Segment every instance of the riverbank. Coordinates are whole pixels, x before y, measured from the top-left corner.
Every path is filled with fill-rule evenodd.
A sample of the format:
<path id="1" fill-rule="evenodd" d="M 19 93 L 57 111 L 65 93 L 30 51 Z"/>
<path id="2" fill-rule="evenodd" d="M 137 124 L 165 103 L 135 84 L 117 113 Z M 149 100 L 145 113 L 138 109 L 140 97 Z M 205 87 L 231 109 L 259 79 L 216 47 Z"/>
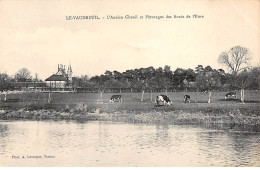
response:
<path id="1" fill-rule="evenodd" d="M 179 124 L 223 124 L 260 125 L 260 92 L 252 91 L 248 91 L 245 104 L 242 104 L 239 99 L 233 99 L 227 100 L 223 99 L 225 92 L 212 92 L 212 99 L 210 104 L 207 103 L 207 95 L 202 95 L 196 92 L 188 92 L 194 102 L 190 103 L 183 103 L 183 92 L 173 92 L 168 94 L 173 103 L 173 106 L 168 106 L 156 107 L 153 99 L 152 102 L 150 94 L 145 94 L 143 102 L 140 102 L 141 93 L 122 93 L 123 102 L 110 103 L 109 100 L 112 94 L 104 93 L 103 96 L 103 100 L 95 100 L 100 97 L 99 94 L 91 93 L 58 93 L 52 94 L 52 100 L 48 102 L 48 94 L 42 93 L 36 93 L 14 94 L 8 96 L 6 101 L 3 101 L 3 96 L 0 96 L 0 119 L 3 120 L 21 119 L 30 120 L 83 120 L 81 121 L 95 120 L 125 122 L 136 123 L 136 122 L 145 123 Z M 153 97 L 157 95 L 159 94 L 153 94 Z"/>
<path id="2" fill-rule="evenodd" d="M 230 109 L 229 111 L 225 110 L 215 109 L 211 110 L 211 112 L 206 112 L 206 110 L 189 111 L 187 110 L 157 111 L 155 110 L 147 112 L 136 112 L 125 110 L 118 112 L 109 113 L 105 112 L 100 109 L 97 109 L 93 112 L 89 112 L 82 108 L 74 108 L 70 109 L 66 109 L 58 111 L 56 110 L 29 110 L 25 109 L 15 110 L 0 110 L 0 120 L 15 120 L 20 119 L 27 120 L 72 120 L 89 121 L 93 120 L 110 121 L 122 122 L 133 123 L 145 123 L 168 124 L 224 124 L 247 125 L 260 125 L 260 116 L 256 114 L 246 114 L 245 111 L 238 109 Z"/>

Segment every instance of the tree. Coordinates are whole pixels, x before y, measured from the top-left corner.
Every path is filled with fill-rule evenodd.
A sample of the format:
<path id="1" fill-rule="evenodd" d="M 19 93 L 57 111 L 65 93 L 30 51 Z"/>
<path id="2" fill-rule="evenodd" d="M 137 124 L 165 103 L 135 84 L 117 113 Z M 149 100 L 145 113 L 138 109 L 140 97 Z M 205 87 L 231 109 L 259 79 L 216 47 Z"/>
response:
<path id="1" fill-rule="evenodd" d="M 89 83 L 89 79 L 87 75 L 83 75 L 80 77 L 75 77 L 73 81 L 73 85 L 77 87 L 84 88 L 84 87 L 88 87 Z"/>
<path id="2" fill-rule="evenodd" d="M 209 66 L 208 66 L 204 68 L 202 67 L 198 67 L 200 68 L 199 70 L 201 71 L 197 71 L 196 82 L 197 87 L 199 87 L 201 89 L 207 89 L 208 93 L 208 103 L 212 102 L 211 101 L 211 93 L 212 89 L 220 85 L 220 76 L 218 71 L 214 69 L 213 69 Z"/>
<path id="3" fill-rule="evenodd" d="M 189 87 L 190 89 L 190 84 L 191 82 L 195 82 L 196 78 L 196 76 L 194 70 L 190 69 L 186 69 L 184 72 L 184 75 L 185 79 L 183 81 L 183 85 L 185 89 L 186 92 Z"/>
<path id="4" fill-rule="evenodd" d="M 234 46 L 236 47 L 232 47 L 228 52 L 222 52 L 219 57 L 218 60 L 219 63 L 225 65 L 229 70 L 231 74 L 231 86 L 239 87 L 241 91 L 241 101 L 244 102 L 244 89 L 247 85 L 248 87 L 248 82 L 243 82 L 249 80 L 249 75 L 247 71 L 250 67 L 250 63 L 251 57 L 249 49 L 244 47 L 238 46 Z M 241 71 L 241 75 L 240 73 Z"/>
<path id="5" fill-rule="evenodd" d="M 125 79 L 128 84 L 130 84 L 131 92 L 132 92 L 134 85 L 135 80 L 134 82 L 135 79 L 134 72 L 133 70 L 126 70 L 126 71 L 122 73 L 123 78 Z"/>
<path id="6" fill-rule="evenodd" d="M 168 89 L 170 86 L 173 78 L 173 74 L 171 70 L 170 71 L 170 66 L 167 66 L 167 64 L 164 68 L 163 70 L 162 67 L 159 67 L 159 68 L 155 70 L 155 74 L 157 85 L 158 87 L 164 89 L 167 96 Z"/>
<path id="7" fill-rule="evenodd" d="M 123 79 L 123 77 L 121 73 L 115 70 L 114 72 L 113 70 L 113 77 L 115 80 L 119 80 L 118 81 Z"/>
<path id="8" fill-rule="evenodd" d="M 150 94 L 151 102 L 153 102 L 153 92 L 156 87 L 158 87 L 158 85 L 156 81 L 156 77 L 151 77 L 148 81 L 148 87 L 150 90 L 150 92 L 151 96 Z"/>
<path id="9" fill-rule="evenodd" d="M 107 70 L 106 71 L 104 74 L 106 77 L 111 78 L 112 78 L 112 74 L 113 75 L 111 71 Z"/>
<path id="10" fill-rule="evenodd" d="M 100 93 L 100 97 L 101 98 L 97 99 L 102 101 L 102 97 L 103 93 L 108 85 L 110 80 L 111 80 L 111 79 L 108 74 L 104 75 L 103 74 L 100 76 L 95 76 L 89 79 L 91 80 L 88 81 L 92 82 L 98 86 L 98 93 Z M 106 71 L 107 74 L 110 71 Z"/>
<path id="11" fill-rule="evenodd" d="M 229 51 L 225 52 L 222 52 L 219 57 L 218 60 L 219 63 L 225 65 L 229 70 L 232 74 L 236 75 L 238 72 L 243 70 L 249 67 L 249 63 L 251 59 L 250 53 L 248 48 L 243 47 L 239 46 L 234 46 L 236 47 L 232 47 Z"/>
<path id="12" fill-rule="evenodd" d="M 150 90 L 150 94 L 151 102 L 153 101 L 153 90 L 158 86 L 156 86 L 157 84 L 155 76 L 156 74 L 154 67 L 151 66 L 145 69 L 145 84 L 146 88 Z"/>
<path id="13" fill-rule="evenodd" d="M 172 77 L 174 86 L 178 88 L 179 89 L 187 91 L 187 90 L 190 86 L 190 82 L 195 82 L 196 78 L 196 74 L 195 74 L 194 70 L 190 69 L 191 68 L 184 70 L 186 69 L 178 68 L 174 71 L 173 78 Z"/>
<path id="14" fill-rule="evenodd" d="M 220 77 L 220 82 L 222 86 L 226 83 L 226 74 L 224 70 L 223 69 L 219 69 L 217 70 Z"/>
<path id="15" fill-rule="evenodd" d="M 122 73 L 123 76 L 127 83 L 128 84 L 130 85 L 131 89 L 134 87 L 140 89 L 141 89 L 142 93 L 141 101 L 143 101 L 145 91 L 148 89 L 151 91 L 151 99 L 152 97 L 152 91 L 154 88 L 154 83 L 153 85 L 151 81 L 153 77 L 154 79 L 155 74 L 155 70 L 153 67 L 149 67 L 147 68 L 143 68 L 131 70 L 127 70 L 126 72 Z"/>
<path id="16" fill-rule="evenodd" d="M 199 73 L 204 71 L 204 69 L 202 65 L 198 65 L 195 69 L 195 73 L 198 74 L 199 74 Z"/>
<path id="17" fill-rule="evenodd" d="M 145 90 L 146 90 L 148 86 L 148 82 L 150 77 L 150 69 L 148 68 L 140 68 L 142 69 L 138 69 L 137 72 L 137 81 L 136 85 L 140 87 L 142 90 L 142 94 L 141 101 L 143 102 Z"/>
<path id="18" fill-rule="evenodd" d="M 252 77 L 252 82 L 249 86 L 249 89 L 258 90 L 260 90 L 260 66 L 257 66 L 252 68 L 250 73 Z"/>
<path id="19" fill-rule="evenodd" d="M 121 93 L 122 88 L 129 87 L 129 83 L 123 80 L 120 80 L 112 79 L 107 82 L 108 83 L 108 87 L 117 89 L 118 90 L 119 88 L 119 93 Z"/>
<path id="20" fill-rule="evenodd" d="M 2 91 L 9 91 L 7 90 L 11 89 L 11 82 L 10 84 L 11 78 L 5 73 L 0 73 L 0 91 L 4 92 Z"/>
<path id="21" fill-rule="evenodd" d="M 185 81 L 185 70 L 181 68 L 177 68 L 174 72 L 173 77 L 174 86 L 178 88 L 179 89 L 183 89 Z"/>
<path id="22" fill-rule="evenodd" d="M 5 73 L 0 73 L 0 91 L 5 92 L 4 102 L 5 100 L 6 102 L 7 92 L 10 88 L 11 90 L 11 84 L 10 82 L 11 78 Z"/>
<path id="23" fill-rule="evenodd" d="M 218 62 L 228 68 L 230 75 L 231 73 L 231 78 L 232 80 L 230 86 L 231 84 L 231 88 L 235 86 L 236 88 L 236 82 L 237 74 L 241 71 L 250 67 L 249 62 L 250 64 L 251 57 L 249 49 L 244 47 L 238 46 L 234 46 L 236 47 L 232 47 L 229 51 L 225 51 L 221 53 L 218 59 Z"/>
<path id="24" fill-rule="evenodd" d="M 164 76 L 163 76 L 165 80 L 164 79 L 165 87 L 165 92 L 167 96 L 167 90 L 169 87 L 171 82 L 172 76 L 173 75 L 171 70 L 170 67 L 171 66 L 165 65 L 164 70 Z"/>
<path id="25" fill-rule="evenodd" d="M 32 78 L 30 71 L 26 68 L 23 68 L 19 70 L 18 71 L 15 75 L 15 78 L 17 81 L 24 82 L 31 80 Z"/>
<path id="26" fill-rule="evenodd" d="M 249 86 L 253 81 L 254 77 L 253 78 L 254 74 L 249 74 L 252 72 L 247 69 L 244 69 L 243 71 L 238 74 L 236 79 L 237 83 L 236 81 L 236 86 L 240 88 L 241 90 L 240 89 L 241 96 L 240 94 L 241 98 L 241 101 L 244 105 L 245 93 L 245 88 Z"/>

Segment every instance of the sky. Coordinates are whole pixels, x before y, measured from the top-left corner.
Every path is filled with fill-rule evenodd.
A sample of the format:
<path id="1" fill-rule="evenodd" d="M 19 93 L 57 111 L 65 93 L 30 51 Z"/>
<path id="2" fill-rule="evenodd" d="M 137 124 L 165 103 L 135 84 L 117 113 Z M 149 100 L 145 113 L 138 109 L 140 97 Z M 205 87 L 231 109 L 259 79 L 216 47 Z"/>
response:
<path id="1" fill-rule="evenodd" d="M 197 65 L 210 66 L 215 69 L 226 68 L 216 62 L 220 53 L 238 45 L 249 48 L 252 58 L 251 64 L 255 66 L 260 64 L 260 1 L 256 0 L 152 0 L 127 0 L 123 1 L 117 0 L 75 0 L 71 1 L 59 0 L 37 1 L 23 0 L 0 0 L 0 73 L 6 73 L 13 76 L 20 68 L 27 68 L 33 76 L 37 73 L 42 80 L 57 72 L 57 64 L 67 65 L 71 64 L 74 76 L 86 75 L 91 76 L 103 74 L 106 70 L 123 72 L 125 70 L 152 66 L 156 68 L 167 65 L 171 66 L 171 70 L 178 68 L 190 68 L 194 69 Z M 191 16 L 191 18 L 142 19 L 138 17 L 147 15 L 154 16 L 172 16 L 176 15 Z M 99 16 L 99 20 L 67 20 L 65 16 L 91 16 L 93 15 Z M 114 16 L 137 15 L 138 19 L 107 19 L 108 15 Z M 202 16 L 204 18 L 192 18 L 194 14 Z"/>

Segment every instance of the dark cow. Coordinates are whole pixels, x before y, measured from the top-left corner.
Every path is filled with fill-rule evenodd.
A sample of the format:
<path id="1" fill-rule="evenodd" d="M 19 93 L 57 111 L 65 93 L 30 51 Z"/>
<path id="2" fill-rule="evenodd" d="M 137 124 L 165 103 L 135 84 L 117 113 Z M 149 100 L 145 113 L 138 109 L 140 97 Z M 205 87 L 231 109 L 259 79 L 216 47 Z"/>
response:
<path id="1" fill-rule="evenodd" d="M 168 97 L 169 96 L 163 95 L 158 95 L 160 96 L 156 96 L 156 102 L 157 106 L 168 105 L 172 105 L 172 103 Z"/>
<path id="2" fill-rule="evenodd" d="M 185 103 L 190 102 L 188 103 L 192 102 L 190 100 L 190 95 L 184 95 L 184 101 Z"/>
<path id="3" fill-rule="evenodd" d="M 226 99 L 230 97 L 235 97 L 236 99 L 236 93 L 232 92 L 228 92 L 227 94 L 226 92 L 225 99 Z"/>
<path id="4" fill-rule="evenodd" d="M 201 92 L 201 94 L 207 93 L 208 91 L 208 89 L 203 89 Z"/>
<path id="5" fill-rule="evenodd" d="M 116 102 L 114 101 L 122 102 L 122 96 L 120 95 L 114 95 L 110 98 L 110 102 Z"/>

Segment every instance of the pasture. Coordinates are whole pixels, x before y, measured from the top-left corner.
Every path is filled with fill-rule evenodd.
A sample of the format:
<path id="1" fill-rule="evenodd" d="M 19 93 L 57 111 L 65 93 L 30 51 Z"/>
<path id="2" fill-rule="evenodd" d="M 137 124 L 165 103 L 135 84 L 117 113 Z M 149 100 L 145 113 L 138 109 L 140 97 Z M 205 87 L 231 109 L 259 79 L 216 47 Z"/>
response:
<path id="1" fill-rule="evenodd" d="M 52 93 L 52 99 L 49 104 L 48 99 L 49 93 L 44 93 L 36 92 L 17 94 L 7 94 L 7 101 L 4 102 L 4 95 L 0 93 L 0 109 L 9 110 L 20 110 L 18 109 L 34 110 L 45 109 L 43 110 L 68 111 L 74 108 L 83 109 L 86 111 L 92 113 L 98 109 L 101 113 L 111 113 L 120 112 L 137 114 L 151 112 L 166 112 L 178 110 L 193 112 L 198 112 L 220 114 L 233 110 L 239 109 L 244 115 L 260 115 L 260 91 L 245 91 L 245 104 L 242 104 L 239 99 L 241 94 L 237 91 L 237 99 L 224 99 L 226 92 L 212 92 L 211 101 L 210 105 L 207 103 L 208 99 L 208 93 L 202 94 L 198 92 L 168 92 L 167 96 L 170 98 L 173 104 L 172 106 L 167 106 L 155 107 L 155 96 L 164 93 L 153 93 L 151 102 L 151 93 L 145 93 L 143 102 L 141 102 L 141 93 L 120 93 L 122 96 L 122 102 L 109 103 L 109 98 L 116 93 L 103 93 L 101 100 L 100 94 L 96 93 Z M 192 103 L 184 103 L 183 97 L 186 93 L 191 96 Z"/>

